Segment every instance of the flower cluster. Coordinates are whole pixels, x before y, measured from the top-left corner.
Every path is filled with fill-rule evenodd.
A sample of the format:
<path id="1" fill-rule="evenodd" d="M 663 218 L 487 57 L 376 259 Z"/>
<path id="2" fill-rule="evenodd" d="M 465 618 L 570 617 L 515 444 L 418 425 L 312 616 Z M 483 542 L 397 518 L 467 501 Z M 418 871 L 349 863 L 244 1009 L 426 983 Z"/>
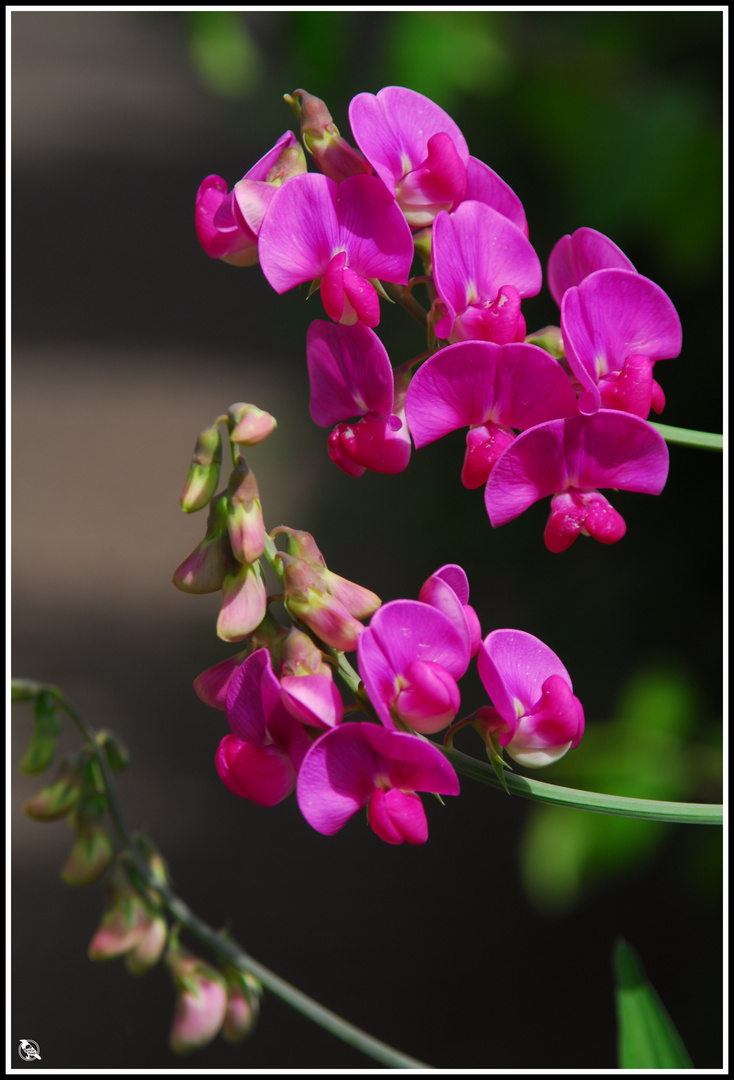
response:
<path id="1" fill-rule="evenodd" d="M 664 440 L 646 418 L 664 407 L 664 394 L 653 373 L 656 362 L 679 354 L 682 328 L 667 294 L 640 273 L 610 239 L 587 227 L 559 240 L 548 261 L 548 286 L 560 309 L 560 326 L 528 335 L 520 302 L 540 292 L 542 272 L 519 198 L 491 168 L 471 155 L 459 127 L 438 105 L 412 90 L 388 86 L 376 94 L 358 93 L 348 108 L 355 149 L 340 134 L 323 102 L 300 89 L 287 97 L 300 123 L 302 143 L 320 171 L 308 172 L 301 144 L 288 132 L 228 193 L 223 179 L 209 176 L 197 197 L 197 232 L 208 255 L 241 265 L 258 263 L 278 294 L 310 281 L 310 293 L 319 288 L 329 322 L 315 319 L 306 335 L 312 417 L 317 424 L 333 428 L 328 441 L 329 456 L 347 474 L 397 473 L 408 467 L 412 442 L 417 449 L 460 427 L 469 429 L 461 480 L 468 489 L 484 486 L 488 517 L 495 527 L 512 520 L 538 499 L 552 497 L 544 543 L 553 553 L 567 549 L 580 533 L 610 544 L 625 535 L 625 522 L 598 489 L 609 487 L 659 495 L 667 479 L 668 457 Z M 394 369 L 376 331 L 386 290 L 426 322 L 428 350 Z M 427 289 L 431 310 L 422 309 L 411 293 L 418 283 Z M 257 581 L 228 579 L 224 591 L 260 588 Z M 421 259 L 423 275 L 410 277 L 415 256 Z"/>
<path id="2" fill-rule="evenodd" d="M 331 836 L 359 809 L 366 806 L 371 828 L 388 843 L 423 843 L 427 837 L 427 818 L 418 792 L 458 795 L 460 783 L 450 761 L 429 737 L 455 723 L 460 706 L 459 682 L 474 656 L 492 702 L 458 724 L 473 723 L 496 764 L 504 747 L 518 761 L 531 766 L 546 765 L 577 744 L 583 731 L 583 710 L 573 695 L 570 677 L 554 653 L 531 635 L 503 629 L 483 638 L 479 618 L 470 603 L 467 574 L 456 563 L 443 566 L 424 583 L 417 600 L 399 599 L 383 605 L 375 593 L 330 571 L 312 535 L 283 525 L 265 533 L 259 497 L 241 494 L 250 470 L 240 452 L 243 420 L 258 420 L 257 434 L 246 432 L 252 445 L 275 427 L 262 411 L 237 404 L 199 437 L 182 504 L 203 509 L 205 493 L 211 498 L 206 538 L 174 574 L 174 583 L 185 591 L 215 591 L 229 575 L 256 574 L 263 590 L 255 602 L 241 589 L 235 605 L 239 621 L 219 617 L 218 634 L 225 640 L 245 640 L 245 649 L 200 674 L 194 686 L 202 701 L 225 712 L 229 728 L 216 753 L 216 769 L 230 791 L 261 806 L 275 806 L 295 790 L 302 815 L 318 831 Z M 213 494 L 219 476 L 201 476 L 222 454 L 201 453 L 202 442 L 218 445 L 219 423 L 227 422 L 234 465 L 226 494 Z M 267 595 L 261 556 L 277 578 L 283 593 Z M 353 693 L 355 704 L 348 711 L 334 681 L 335 670 Z M 293 623 L 287 628 L 271 613 L 271 604 L 282 602 Z M 256 527 L 246 528 L 241 507 L 257 502 Z M 357 651 L 357 673 L 343 654 Z M 275 538 L 286 540 L 282 551 L 275 547 Z"/>

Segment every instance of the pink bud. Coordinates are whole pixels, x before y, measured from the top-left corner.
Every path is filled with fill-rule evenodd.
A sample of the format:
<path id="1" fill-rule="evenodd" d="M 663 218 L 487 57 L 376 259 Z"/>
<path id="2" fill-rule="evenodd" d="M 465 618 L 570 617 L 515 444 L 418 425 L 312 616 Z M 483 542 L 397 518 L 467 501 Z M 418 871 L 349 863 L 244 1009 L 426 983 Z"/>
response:
<path id="1" fill-rule="evenodd" d="M 341 136 L 324 102 L 303 90 L 295 90 L 292 95 L 285 95 L 285 99 L 291 106 L 300 124 L 303 143 L 321 171 L 336 183 L 354 174 L 372 174 L 372 168 L 359 151 L 354 148 Z"/>
<path id="2" fill-rule="evenodd" d="M 227 1009 L 227 990 L 225 980 L 219 972 L 182 948 L 178 946 L 169 950 L 166 959 L 179 992 L 169 1039 L 170 1047 L 176 1053 L 183 1054 L 204 1047 L 216 1036 L 223 1024 Z"/>
<path id="3" fill-rule="evenodd" d="M 255 630 L 264 617 L 267 609 L 267 594 L 259 562 L 240 565 L 238 569 L 227 571 L 222 591 L 223 601 L 217 624 L 217 635 L 225 641 L 240 641 Z"/>
<path id="4" fill-rule="evenodd" d="M 103 827 L 99 825 L 85 825 L 78 830 L 77 837 L 70 854 L 61 871 L 61 877 L 65 884 L 72 886 L 79 887 L 91 884 L 100 878 L 111 862 L 114 852 L 112 842 Z"/>
<path id="5" fill-rule="evenodd" d="M 230 441 L 242 445 L 252 446 L 261 443 L 277 428 L 277 421 L 272 415 L 251 404 L 238 402 L 230 406 L 228 410 L 228 420 L 233 425 L 230 435 Z"/>
<path id="6" fill-rule="evenodd" d="M 265 531 L 258 487 L 254 474 L 248 467 L 244 458 L 240 458 L 231 474 L 228 487 L 227 506 L 227 523 L 232 552 L 241 563 L 253 563 L 263 554 L 265 542 Z"/>
<path id="7" fill-rule="evenodd" d="M 198 511 L 209 503 L 217 487 L 222 457 L 222 442 L 218 426 L 216 424 L 203 430 L 198 436 L 184 489 L 180 501 L 181 509 L 186 513 Z"/>

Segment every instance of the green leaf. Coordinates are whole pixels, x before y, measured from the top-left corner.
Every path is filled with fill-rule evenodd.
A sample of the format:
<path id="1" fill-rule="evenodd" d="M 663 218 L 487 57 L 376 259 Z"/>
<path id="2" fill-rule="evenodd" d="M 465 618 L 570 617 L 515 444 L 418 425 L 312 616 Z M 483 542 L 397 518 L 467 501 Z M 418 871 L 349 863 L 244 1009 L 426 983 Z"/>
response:
<path id="1" fill-rule="evenodd" d="M 677 1031 L 656 992 L 648 980 L 637 955 L 621 937 L 616 943 L 613 957 L 616 979 L 616 996 L 618 1023 L 618 1067 L 625 1069 L 693 1069 L 693 1064 Z"/>

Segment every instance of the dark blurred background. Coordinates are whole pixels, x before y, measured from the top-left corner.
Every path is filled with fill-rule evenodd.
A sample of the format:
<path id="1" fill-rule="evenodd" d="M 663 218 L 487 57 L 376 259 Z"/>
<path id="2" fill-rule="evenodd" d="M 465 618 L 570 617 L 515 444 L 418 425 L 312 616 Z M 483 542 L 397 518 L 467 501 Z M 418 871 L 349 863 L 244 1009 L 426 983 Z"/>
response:
<path id="1" fill-rule="evenodd" d="M 283 523 L 313 532 L 331 568 L 389 598 L 416 596 L 422 581 L 445 561 L 464 565 L 483 630 L 516 626 L 539 636 L 562 657 L 585 708 L 589 728 L 581 747 L 538 778 L 620 794 L 705 801 L 720 800 L 722 677 L 722 466 L 714 453 L 672 446 L 669 484 L 661 496 L 613 495 L 629 533 L 611 549 L 582 538 L 564 555 L 549 555 L 542 542 L 545 504 L 496 532 L 489 526 L 481 494 L 460 486 L 463 434 L 419 451 L 401 476 L 347 478 L 326 457 L 326 434 L 309 419 L 304 333 L 321 306 L 301 288 L 278 298 L 256 268 L 241 270 L 207 259 L 193 232 L 193 200 L 203 176 L 216 172 L 234 184 L 294 121 L 281 96 L 300 86 L 325 99 L 343 135 L 351 96 L 392 84 L 410 86 L 439 102 L 462 128 L 472 153 L 492 166 L 521 196 L 542 264 L 559 236 L 587 224 L 610 236 L 670 296 L 682 317 L 683 352 L 660 367 L 668 425 L 722 430 L 722 12 L 16 12 L 12 15 L 13 673 L 59 684 L 94 724 L 119 731 L 134 761 L 119 785 L 130 818 L 162 846 L 181 895 L 213 926 L 227 925 L 252 955 L 346 1018 L 431 1065 L 448 1069 L 614 1069 L 616 1062 L 611 949 L 620 933 L 635 947 L 699 1069 L 722 1066 L 721 836 L 717 829 L 635 822 L 536 806 L 464 780 L 460 799 L 426 800 L 430 838 L 421 848 L 383 845 L 358 816 L 333 839 L 312 832 L 291 799 L 268 811 L 236 798 L 219 782 L 212 760 L 227 721 L 198 700 L 190 684 L 199 671 L 234 651 L 214 635 L 219 598 L 185 596 L 170 586 L 171 573 L 202 537 L 204 515 L 182 516 L 177 502 L 197 432 L 235 400 L 252 401 L 278 416 L 279 431 L 252 455 L 268 527 Z M 36 1039 L 46 1069 L 367 1069 L 372 1063 L 266 995 L 258 1032 L 239 1048 L 218 1041 L 185 1060 L 166 1046 L 174 994 L 163 966 L 135 981 L 120 962 L 93 966 L 85 952 L 103 910 L 99 886 L 72 892 L 58 878 L 73 837 L 64 824 L 31 824 L 20 807 L 43 783 L 16 770 L 30 729 L 30 709 L 13 709 L 12 1041 Z M 421 331 L 399 310 L 384 305 L 380 333 L 395 364 L 422 350 Z M 523 305 L 529 331 L 559 320 L 546 289 Z M 463 711 L 485 700 L 476 676 L 462 682 Z M 482 748 L 466 733 L 456 745 L 479 756 Z"/>

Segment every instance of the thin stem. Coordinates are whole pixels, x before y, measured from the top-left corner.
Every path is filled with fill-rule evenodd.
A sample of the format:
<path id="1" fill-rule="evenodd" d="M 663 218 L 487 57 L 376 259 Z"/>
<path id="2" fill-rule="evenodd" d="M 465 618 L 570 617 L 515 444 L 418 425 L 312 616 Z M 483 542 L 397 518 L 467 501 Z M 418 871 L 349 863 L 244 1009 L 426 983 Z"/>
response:
<path id="1" fill-rule="evenodd" d="M 128 851 L 136 872 L 162 900 L 174 918 L 207 946 L 221 959 L 255 976 L 271 993 L 338 1038 L 386 1066 L 399 1069 L 430 1069 L 428 1065 L 400 1052 L 353 1025 L 302 992 L 258 962 L 232 941 L 218 933 L 196 915 L 174 891 L 155 876 L 142 854 L 127 823 L 103 749 L 97 742 L 94 730 L 57 687 L 44 685 L 44 690 L 53 695 L 89 743 L 94 752 L 102 775 L 107 797 L 108 813 L 123 848 Z"/>
<path id="2" fill-rule="evenodd" d="M 555 805 L 571 807 L 597 813 L 633 818 L 695 824 L 721 825 L 723 821 L 723 809 L 721 805 L 661 801 L 610 795 L 567 788 L 534 780 L 512 773 L 506 772 L 504 777 L 509 793 L 533 800 Z M 490 765 L 456 750 L 442 747 L 442 751 L 459 773 L 502 790 L 502 784 Z"/>
<path id="3" fill-rule="evenodd" d="M 385 282 L 384 285 L 389 295 L 396 301 L 415 319 L 426 329 L 428 320 L 428 314 L 421 304 L 413 297 L 409 289 L 393 283 Z"/>
<path id="4" fill-rule="evenodd" d="M 652 427 L 658 431 L 667 442 L 694 447 L 719 451 L 723 451 L 723 435 L 675 427 L 648 421 Z"/>

